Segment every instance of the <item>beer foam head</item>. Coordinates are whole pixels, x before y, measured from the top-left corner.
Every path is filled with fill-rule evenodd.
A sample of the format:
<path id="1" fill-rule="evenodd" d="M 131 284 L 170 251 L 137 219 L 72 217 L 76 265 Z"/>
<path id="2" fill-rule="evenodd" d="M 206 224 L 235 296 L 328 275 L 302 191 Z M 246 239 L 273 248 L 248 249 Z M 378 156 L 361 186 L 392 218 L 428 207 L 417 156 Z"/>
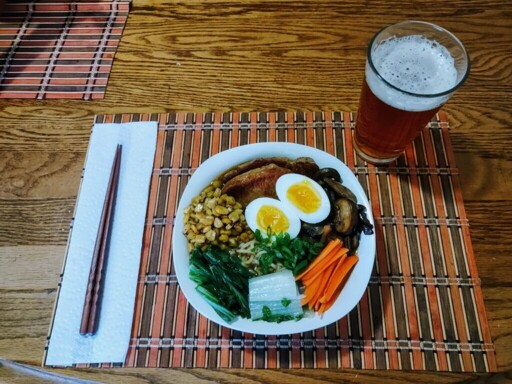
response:
<path id="1" fill-rule="evenodd" d="M 433 97 L 423 97 L 419 95 L 434 95 L 448 91 L 457 85 L 457 72 L 454 60 L 447 49 L 438 43 L 418 35 L 396 38 L 391 38 L 376 46 L 370 55 L 375 69 L 381 77 L 389 83 L 382 82 L 372 68 L 367 63 L 366 76 L 367 83 L 374 94 L 387 104 L 403 110 L 418 111 L 433 109 L 447 101 L 449 95 Z M 415 95 L 406 94 L 388 85 L 390 84 L 401 90 Z"/>

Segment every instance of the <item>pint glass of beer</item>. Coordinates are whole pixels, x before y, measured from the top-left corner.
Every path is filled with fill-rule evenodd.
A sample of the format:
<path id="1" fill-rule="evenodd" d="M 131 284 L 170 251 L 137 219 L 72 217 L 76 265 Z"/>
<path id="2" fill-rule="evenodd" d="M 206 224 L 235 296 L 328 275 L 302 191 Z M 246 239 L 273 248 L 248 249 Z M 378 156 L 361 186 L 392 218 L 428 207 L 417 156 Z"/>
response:
<path id="1" fill-rule="evenodd" d="M 458 87 L 462 85 L 469 73 L 470 64 L 468 55 L 463 45 L 453 34 L 442 28 L 431 23 L 416 21 L 406 21 L 386 27 L 376 34 L 371 41 L 368 48 L 365 75 L 355 127 L 354 144 L 356 151 L 361 158 L 375 164 L 385 164 L 397 159 L 409 143 L 411 143 Z"/>

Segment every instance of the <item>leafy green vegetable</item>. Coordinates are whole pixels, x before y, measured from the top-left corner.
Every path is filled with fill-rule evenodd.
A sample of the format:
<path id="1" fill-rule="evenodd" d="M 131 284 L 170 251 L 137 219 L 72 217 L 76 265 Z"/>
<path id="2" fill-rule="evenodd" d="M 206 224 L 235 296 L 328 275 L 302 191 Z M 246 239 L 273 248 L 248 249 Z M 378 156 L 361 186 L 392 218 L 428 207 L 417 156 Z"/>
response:
<path id="1" fill-rule="evenodd" d="M 262 309 L 263 315 L 259 318 L 253 319 L 254 321 L 258 321 L 260 320 L 270 322 L 274 322 L 279 323 L 284 321 L 295 320 L 300 320 L 303 316 L 304 315 L 292 316 L 293 315 L 276 314 L 272 313 L 272 312 L 268 306 L 264 306 Z"/>
<path id="2" fill-rule="evenodd" d="M 281 301 L 281 303 L 283 307 L 287 307 L 291 304 L 291 300 L 287 298 L 283 298 Z"/>
<path id="3" fill-rule="evenodd" d="M 274 263 L 281 263 L 285 268 L 291 270 L 295 276 L 306 268 L 309 263 L 316 257 L 323 247 L 322 243 L 309 238 L 302 238 L 298 237 L 291 239 L 289 233 L 284 233 L 272 234 L 269 227 L 266 238 L 259 230 L 255 230 L 255 237 L 257 242 L 255 248 L 255 252 L 263 251 L 259 260 L 259 264 L 262 274 L 266 274 L 270 272 L 270 266 Z"/>
<path id="4" fill-rule="evenodd" d="M 196 287 L 197 292 L 202 295 L 218 314 L 221 318 L 227 322 L 232 322 L 239 316 L 246 318 L 250 317 L 250 312 L 248 302 L 248 279 L 253 276 L 253 273 L 243 266 L 239 258 L 231 255 L 227 252 L 215 247 L 211 247 L 205 251 L 196 248 L 191 252 L 189 275 L 192 280 L 198 284 Z"/>

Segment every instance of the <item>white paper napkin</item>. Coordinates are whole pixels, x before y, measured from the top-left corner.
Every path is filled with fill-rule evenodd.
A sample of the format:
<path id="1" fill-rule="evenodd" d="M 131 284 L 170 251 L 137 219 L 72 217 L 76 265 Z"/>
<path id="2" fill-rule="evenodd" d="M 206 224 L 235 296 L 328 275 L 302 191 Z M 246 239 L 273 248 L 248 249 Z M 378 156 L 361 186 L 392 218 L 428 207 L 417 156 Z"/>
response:
<path id="1" fill-rule="evenodd" d="M 124 362 L 129 343 L 133 314 L 150 180 L 152 172 L 157 133 L 157 122 L 141 122 L 121 124 L 96 124 L 92 131 L 80 193 L 69 243 L 65 269 L 48 347 L 45 365 L 64 366 L 80 363 Z M 108 182 L 117 143 L 123 146 L 119 181 L 111 237 L 99 326 L 95 336 L 80 336 L 79 330 L 88 277 L 99 223 Z"/>

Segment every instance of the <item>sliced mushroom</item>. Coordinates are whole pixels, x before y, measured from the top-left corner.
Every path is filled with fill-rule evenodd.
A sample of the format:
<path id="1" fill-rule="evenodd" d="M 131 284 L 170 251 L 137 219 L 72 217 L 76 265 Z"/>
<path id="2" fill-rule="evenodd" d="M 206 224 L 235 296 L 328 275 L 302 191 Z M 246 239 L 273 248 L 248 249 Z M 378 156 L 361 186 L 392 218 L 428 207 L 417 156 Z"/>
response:
<path id="1" fill-rule="evenodd" d="M 369 220 L 366 213 L 366 207 L 362 205 L 358 205 L 358 232 L 362 232 L 367 235 L 370 235 L 374 233 L 373 228 L 373 226 Z"/>
<path id="2" fill-rule="evenodd" d="M 360 236 L 358 232 L 355 232 L 354 234 L 348 235 L 342 237 L 343 246 L 349 249 L 349 253 L 352 254 L 356 252 L 358 247 L 359 247 Z"/>
<path id="3" fill-rule="evenodd" d="M 336 169 L 327 167 L 325 168 L 320 169 L 318 176 L 319 176 L 319 179 L 332 179 L 338 182 L 341 182 L 341 177 L 339 173 Z"/>
<path id="4" fill-rule="evenodd" d="M 355 234 L 351 236 L 351 247 L 354 252 L 356 251 L 359 246 L 360 239 L 360 235 L 359 233 L 355 233 Z"/>
<path id="5" fill-rule="evenodd" d="M 338 239 L 342 241 L 343 246 L 345 246 L 345 244 L 343 241 L 343 236 L 341 235 L 336 231 L 332 231 L 326 235 L 325 238 L 324 243 L 325 243 L 331 240 Z"/>
<path id="6" fill-rule="evenodd" d="M 311 237 L 316 238 L 314 237 L 319 237 L 323 234 L 324 230 L 324 224 L 312 224 L 304 222 L 303 222 L 301 226 L 301 231 L 302 229 L 303 233 Z"/>
<path id="7" fill-rule="evenodd" d="M 341 198 L 336 200 L 334 208 L 335 210 L 334 222 L 335 228 L 337 232 L 343 235 L 350 234 L 353 230 L 356 224 L 357 224 L 358 216 L 357 204 L 351 200 L 346 198 Z"/>
<path id="8" fill-rule="evenodd" d="M 341 198 L 345 198 L 350 200 L 355 204 L 357 204 L 357 198 L 351 190 L 344 186 L 340 183 L 332 179 L 326 178 L 324 181 L 325 185 L 331 190 L 339 197 Z"/>

